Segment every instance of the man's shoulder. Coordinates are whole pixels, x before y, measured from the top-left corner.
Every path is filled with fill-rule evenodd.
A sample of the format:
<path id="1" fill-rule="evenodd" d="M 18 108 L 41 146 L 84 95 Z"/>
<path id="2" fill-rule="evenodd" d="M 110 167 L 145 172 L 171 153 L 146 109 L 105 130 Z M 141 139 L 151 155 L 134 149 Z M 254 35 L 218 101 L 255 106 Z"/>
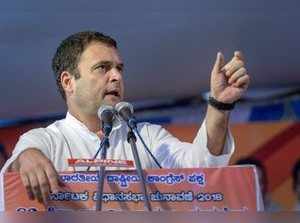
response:
<path id="1" fill-rule="evenodd" d="M 56 137 L 61 134 L 59 133 L 61 132 L 60 129 L 64 124 L 65 119 L 60 119 L 62 120 L 58 120 L 52 123 L 47 126 L 43 127 L 40 127 L 34 128 L 26 132 L 22 135 L 23 137 L 26 136 L 32 136 L 43 137 L 48 136 L 52 137 L 54 136 Z"/>

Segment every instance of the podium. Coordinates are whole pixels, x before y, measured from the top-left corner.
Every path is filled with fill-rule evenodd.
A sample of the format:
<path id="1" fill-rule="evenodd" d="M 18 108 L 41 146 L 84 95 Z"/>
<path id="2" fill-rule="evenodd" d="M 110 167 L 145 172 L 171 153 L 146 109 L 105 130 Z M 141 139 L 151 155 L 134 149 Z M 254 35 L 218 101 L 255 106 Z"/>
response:
<path id="1" fill-rule="evenodd" d="M 261 194 L 255 169 L 253 166 L 230 166 L 219 168 L 197 168 L 175 169 L 149 169 L 144 171 L 149 198 L 153 211 L 187 211 L 216 212 L 241 212 L 262 210 Z M 6 173 L 4 176 L 4 206 L 6 211 L 28 212 L 41 211 L 73 211 L 95 210 L 96 201 L 99 197 L 97 191 L 97 185 L 98 177 L 96 172 L 61 172 L 60 177 L 66 186 L 58 193 L 49 195 L 48 203 L 47 207 L 35 201 L 29 200 L 25 189 L 22 183 L 18 173 Z M 103 211 L 144 211 L 144 198 L 139 186 L 140 180 L 135 171 L 127 170 L 125 171 L 107 171 L 104 180 L 104 191 L 102 195 Z"/>

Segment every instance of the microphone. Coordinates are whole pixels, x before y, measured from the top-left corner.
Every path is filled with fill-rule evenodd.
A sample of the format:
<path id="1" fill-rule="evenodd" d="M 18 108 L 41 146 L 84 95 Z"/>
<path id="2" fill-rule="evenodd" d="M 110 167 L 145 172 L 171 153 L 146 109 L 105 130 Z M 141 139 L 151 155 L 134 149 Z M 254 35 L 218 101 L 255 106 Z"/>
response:
<path id="1" fill-rule="evenodd" d="M 159 168 L 163 168 L 161 166 L 150 150 L 146 144 L 137 128 L 137 121 L 133 114 L 134 112 L 132 104 L 131 104 L 127 102 L 119 102 L 119 103 L 115 105 L 115 109 L 118 115 L 119 116 L 125 121 L 126 121 L 128 126 L 130 127 L 131 131 L 128 132 L 130 133 L 132 132 L 133 134 L 129 134 L 130 136 L 134 135 L 134 132 L 135 132 L 142 143 L 147 152 L 148 152 Z M 130 139 L 129 135 L 127 140 Z"/>
<path id="2" fill-rule="evenodd" d="M 136 119 L 133 114 L 134 112 L 133 105 L 127 102 L 119 102 L 119 103 L 115 105 L 115 109 L 120 117 L 125 121 L 126 121 L 129 127 L 133 129 L 136 129 L 137 125 L 137 123 Z"/>
<path id="3" fill-rule="evenodd" d="M 134 133 L 135 132 L 139 138 L 147 152 L 148 152 L 159 168 L 163 168 L 161 166 L 148 147 L 142 137 L 137 128 L 137 123 L 136 119 L 133 114 L 134 112 L 132 104 L 131 104 L 127 102 L 119 102 L 119 103 L 115 105 L 115 109 L 118 115 L 125 121 L 126 121 L 131 130 L 129 131 L 127 140 L 129 141 L 131 138 L 131 137 L 135 138 L 134 141 L 136 140 Z"/>
<path id="4" fill-rule="evenodd" d="M 98 110 L 97 114 L 99 119 L 102 121 L 102 130 L 104 134 L 104 139 L 101 141 L 100 146 L 93 158 L 93 159 L 97 159 L 96 158 L 101 150 L 102 150 L 101 158 L 103 154 L 104 160 L 106 156 L 106 150 L 109 146 L 109 135 L 112 129 L 113 122 L 115 114 L 115 111 L 112 106 L 106 105 L 102 105 Z M 87 169 L 88 172 L 90 168 L 90 165 Z"/>
<path id="5" fill-rule="evenodd" d="M 109 136 L 110 132 L 111 132 L 114 118 L 115 113 L 113 107 L 108 105 L 102 105 L 98 110 L 97 114 L 99 118 L 102 122 L 102 129 L 104 133 L 105 136 Z"/>

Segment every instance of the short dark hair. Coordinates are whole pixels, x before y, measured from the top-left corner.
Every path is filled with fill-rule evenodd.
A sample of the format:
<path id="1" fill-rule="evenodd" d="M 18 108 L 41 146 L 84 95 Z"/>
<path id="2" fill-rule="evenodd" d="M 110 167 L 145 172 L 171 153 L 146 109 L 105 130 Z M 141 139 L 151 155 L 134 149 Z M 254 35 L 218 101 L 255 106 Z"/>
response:
<path id="1" fill-rule="evenodd" d="M 74 75 L 76 79 L 80 78 L 80 74 L 77 68 L 79 60 L 81 55 L 88 45 L 92 42 L 100 42 L 110 47 L 113 47 L 117 49 L 117 42 L 111 37 L 102 33 L 94 31 L 82 31 L 84 32 L 79 32 L 71 35 L 62 41 L 59 46 L 52 60 L 52 67 L 55 77 L 57 86 L 60 93 L 65 100 L 66 98 L 64 90 L 62 86 L 60 78 L 63 71 L 67 71 Z"/>
<path id="2" fill-rule="evenodd" d="M 300 170 L 300 160 L 298 160 L 294 165 L 292 172 L 293 182 L 293 188 L 295 192 L 296 190 L 299 179 L 298 173 Z"/>

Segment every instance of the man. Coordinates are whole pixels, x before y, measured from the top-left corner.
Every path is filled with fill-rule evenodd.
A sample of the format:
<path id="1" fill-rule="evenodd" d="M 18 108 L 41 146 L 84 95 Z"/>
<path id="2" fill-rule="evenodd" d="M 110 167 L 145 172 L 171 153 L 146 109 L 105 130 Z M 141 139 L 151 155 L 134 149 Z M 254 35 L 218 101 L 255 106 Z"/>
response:
<path id="1" fill-rule="evenodd" d="M 46 128 L 35 129 L 28 132 L 22 136 L 16 146 L 11 159 L 6 164 L 7 171 L 18 171 L 27 190 L 30 199 L 37 199 L 41 202 L 46 202 L 48 193 L 60 191 L 60 184 L 57 172 L 68 169 L 67 158 L 91 158 L 99 147 L 102 135 L 101 122 L 97 116 L 97 110 L 103 104 L 114 105 L 123 100 L 124 95 L 123 72 L 124 65 L 118 51 L 116 42 L 110 37 L 97 32 L 82 32 L 73 34 L 61 43 L 53 59 L 53 69 L 56 76 L 56 81 L 60 91 L 67 104 L 68 112 L 66 118 L 56 122 Z M 147 123 L 140 123 L 138 127 L 151 151 L 164 168 L 177 167 L 221 166 L 226 165 L 234 149 L 233 143 L 227 131 L 229 118 L 229 112 L 234 102 L 241 98 L 249 84 L 249 78 L 244 67 L 244 60 L 240 52 L 235 52 L 234 57 L 226 65 L 222 54 L 218 52 L 216 61 L 211 74 L 211 105 L 208 106 L 206 118 L 195 139 L 193 144 L 181 142 L 172 136 L 160 126 Z M 120 123 L 113 128 L 110 137 L 110 147 L 107 152 L 107 158 L 133 160 L 130 147 L 126 140 L 128 130 L 126 124 Z M 137 145 L 143 168 L 156 168 L 155 163 L 144 150 L 138 139 Z"/>

